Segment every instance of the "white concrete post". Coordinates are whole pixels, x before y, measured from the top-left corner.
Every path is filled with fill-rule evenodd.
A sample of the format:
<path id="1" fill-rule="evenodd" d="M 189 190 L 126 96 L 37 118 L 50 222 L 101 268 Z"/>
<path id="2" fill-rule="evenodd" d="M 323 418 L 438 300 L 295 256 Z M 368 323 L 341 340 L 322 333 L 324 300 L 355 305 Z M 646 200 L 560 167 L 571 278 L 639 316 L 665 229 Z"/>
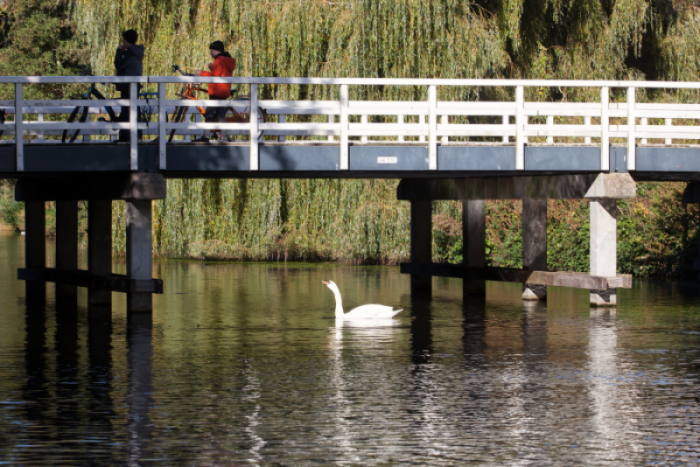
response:
<path id="1" fill-rule="evenodd" d="M 665 121 L 665 125 L 668 127 L 672 126 L 673 119 L 671 118 L 666 118 Z M 665 144 L 668 145 L 672 145 L 673 143 L 673 139 L 671 138 L 666 138 L 665 140 Z"/>
<path id="2" fill-rule="evenodd" d="M 127 279 L 152 280 L 152 200 L 126 200 L 126 244 L 127 266 Z M 127 292 L 127 308 L 128 312 L 152 311 L 152 294 L 141 292 Z"/>
<path id="3" fill-rule="evenodd" d="M 547 130 L 553 130 L 554 122 L 554 116 L 550 115 L 546 117 L 547 123 Z M 547 139 L 547 143 L 549 144 L 553 144 L 554 142 L 554 137 L 552 136 L 548 136 Z"/>
<path id="4" fill-rule="evenodd" d="M 167 106 L 166 83 L 159 83 L 158 88 L 159 123 L 158 127 L 159 131 L 158 142 L 159 140 L 159 168 L 162 170 L 167 168 L 167 155 L 166 150 L 167 136 L 167 129 L 166 125 L 167 117 Z"/>
<path id="5" fill-rule="evenodd" d="M 258 139 L 258 117 L 257 113 L 258 105 L 258 97 L 257 84 L 253 82 L 250 86 L 250 152 L 249 150 L 250 158 L 249 166 L 251 171 L 257 171 L 259 168 L 259 161 L 258 152 L 259 148 Z"/>
<path id="6" fill-rule="evenodd" d="M 648 119 L 646 118 L 641 118 L 641 125 L 643 126 L 647 126 L 648 123 Z M 642 138 L 641 140 L 641 144 L 647 144 L 648 141 L 647 138 Z"/>
<path id="7" fill-rule="evenodd" d="M 130 88 L 130 106 L 129 119 L 130 141 L 130 167 L 132 171 L 138 171 L 138 113 L 138 84 L 134 82 L 129 84 Z"/>
<path id="8" fill-rule="evenodd" d="M 524 113 L 524 87 L 522 86 L 516 86 L 516 170 L 524 170 L 524 149 L 525 143 L 524 128 L 526 123 Z"/>
<path id="9" fill-rule="evenodd" d="M 397 118 L 397 122 L 399 125 L 403 125 L 404 123 L 404 115 L 398 115 Z M 398 142 L 404 142 L 405 140 L 403 135 L 399 135 L 398 138 Z"/>
<path id="10" fill-rule="evenodd" d="M 429 170 L 437 170 L 437 89 L 436 85 L 429 85 L 428 89 L 429 111 L 429 166 Z"/>
<path id="11" fill-rule="evenodd" d="M 627 92 L 628 116 L 627 120 L 628 124 L 628 142 L 627 167 L 628 171 L 632 171 L 636 170 L 636 141 L 635 132 L 636 128 L 635 95 L 635 87 L 628 87 Z"/>
<path id="12" fill-rule="evenodd" d="M 348 121 L 349 106 L 348 85 L 341 85 L 340 88 L 340 161 L 340 170 L 349 170 L 349 145 L 348 132 L 349 128 Z"/>
<path id="13" fill-rule="evenodd" d="M 609 87 L 602 87 L 601 90 L 601 170 L 606 171 L 610 170 L 609 141 Z"/>
<path id="14" fill-rule="evenodd" d="M 502 118 L 502 123 L 504 126 L 509 125 L 509 115 L 503 115 Z M 502 138 L 502 142 L 507 143 L 509 142 L 509 136 L 505 135 Z"/>
<path id="15" fill-rule="evenodd" d="M 617 251 L 616 218 L 617 208 L 615 199 L 599 199 L 590 199 L 590 274 L 595 276 L 608 277 L 616 277 L 617 271 L 616 255 Z M 590 303 L 594 306 L 616 306 L 616 294 L 614 289 L 604 293 L 590 292 Z"/>
<path id="16" fill-rule="evenodd" d="M 24 171 L 24 157 L 23 128 L 24 124 L 23 119 L 23 89 L 21 83 L 15 83 L 15 138 L 16 160 L 16 170 L 19 172 Z"/>

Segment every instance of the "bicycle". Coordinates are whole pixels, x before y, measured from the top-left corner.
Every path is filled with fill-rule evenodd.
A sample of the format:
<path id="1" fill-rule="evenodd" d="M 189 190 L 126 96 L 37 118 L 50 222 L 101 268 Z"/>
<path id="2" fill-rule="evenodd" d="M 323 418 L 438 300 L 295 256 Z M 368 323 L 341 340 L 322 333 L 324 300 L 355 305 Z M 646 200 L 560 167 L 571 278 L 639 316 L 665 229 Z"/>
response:
<path id="1" fill-rule="evenodd" d="M 70 123 L 74 121 L 82 107 L 83 110 L 78 122 L 83 123 L 87 121 L 90 106 L 77 106 L 71 113 L 67 121 Z M 94 83 L 92 83 L 87 93 L 82 94 L 81 99 L 87 100 L 91 100 L 93 95 L 98 100 L 105 100 L 104 95 L 97 90 Z M 152 106 L 149 106 L 148 118 L 140 106 L 138 109 L 138 121 L 150 122 L 150 117 L 153 112 Z M 109 122 L 117 122 L 117 117 L 111 106 L 104 106 L 109 118 Z M 94 76 L 89 67 L 79 67 L 83 76 Z M 157 100 L 158 93 L 140 93 L 138 97 L 147 99 L 154 96 Z M 66 143 L 71 130 L 65 129 L 62 135 L 62 143 Z M 79 135 L 81 130 L 77 129 L 67 142 L 73 143 Z M 102 122 L 108 121 L 104 117 L 100 117 L 97 121 Z"/>
<path id="2" fill-rule="evenodd" d="M 250 122 L 250 113 L 248 108 L 239 113 L 233 106 L 227 107 L 226 118 L 226 123 L 246 123 Z M 175 94 L 182 99 L 196 100 L 197 92 L 208 92 L 208 90 L 201 88 L 199 83 L 184 83 L 179 93 Z M 181 123 L 185 118 L 190 106 L 177 106 L 174 112 L 172 119 L 174 123 Z M 237 96 L 237 89 L 232 89 L 230 93 L 230 100 L 237 101 L 250 100 L 250 95 Z M 258 123 L 265 123 L 267 116 L 267 110 L 258 106 L 257 113 Z M 172 65 L 172 69 L 173 73 L 178 72 L 184 76 L 196 76 L 193 74 L 186 73 L 177 65 Z M 172 130 L 169 136 L 168 142 L 172 141 L 176 130 Z M 197 110 L 203 115 L 205 111 L 204 107 L 196 106 Z M 257 136 L 258 140 L 263 136 L 264 131 L 260 130 Z M 222 130 L 212 130 L 216 133 Z"/>
<path id="3" fill-rule="evenodd" d="M 89 106 L 78 106 L 71 112 L 67 121 L 70 123 L 75 120 L 82 107 L 83 111 L 78 121 L 80 123 L 86 123 L 89 112 Z M 91 100 L 93 95 L 97 100 L 103 100 L 107 99 L 96 89 L 96 84 L 92 82 L 87 93 L 82 94 L 81 98 L 85 100 Z M 104 106 L 111 122 L 116 121 L 116 115 L 111 106 Z M 83 76 L 94 76 L 88 67 L 79 67 L 80 71 Z M 62 143 L 65 143 L 71 131 L 67 129 L 63 131 L 62 138 Z M 73 143 L 79 135 L 81 130 L 77 129 L 74 134 L 70 138 L 69 143 Z M 100 121 L 106 121 L 103 117 L 97 120 Z"/>

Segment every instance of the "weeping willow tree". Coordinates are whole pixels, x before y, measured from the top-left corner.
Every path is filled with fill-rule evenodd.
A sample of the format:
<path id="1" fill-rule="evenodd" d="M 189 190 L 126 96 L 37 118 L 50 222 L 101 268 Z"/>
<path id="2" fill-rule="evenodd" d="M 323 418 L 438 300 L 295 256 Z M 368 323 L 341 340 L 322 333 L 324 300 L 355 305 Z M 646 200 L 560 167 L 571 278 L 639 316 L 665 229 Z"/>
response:
<path id="1" fill-rule="evenodd" d="M 238 63 L 235 75 L 277 77 L 454 78 L 540 78 L 694 80 L 700 64 L 700 18 L 694 5 L 666 0 L 424 0 L 256 0 L 134 0 L 114 1 L 72 0 L 71 21 L 88 43 L 92 65 L 98 74 L 111 75 L 113 54 L 123 29 L 137 28 L 147 49 L 143 73 L 151 75 L 169 75 L 171 63 L 199 69 L 209 61 L 208 43 L 222 39 Z M 157 206 L 155 214 L 155 249 L 163 256 L 250 258 L 303 257 L 390 262 L 406 257 L 408 240 L 408 208 L 395 201 L 395 181 L 241 180 L 169 180 L 168 198 Z M 288 99 L 337 99 L 338 89 L 332 86 L 269 86 L 259 87 L 261 98 Z M 426 99 L 426 87 L 356 87 L 351 87 L 351 99 Z M 513 90 L 504 89 L 443 87 L 439 97 L 446 100 L 499 99 Z M 528 99 L 557 100 L 595 98 L 591 90 L 545 89 L 530 89 Z M 695 94 L 672 96 L 656 92 L 639 99 L 694 99 Z M 439 203 L 438 214 L 459 215 L 453 204 Z M 123 219 L 117 218 L 114 232 L 120 232 Z"/>

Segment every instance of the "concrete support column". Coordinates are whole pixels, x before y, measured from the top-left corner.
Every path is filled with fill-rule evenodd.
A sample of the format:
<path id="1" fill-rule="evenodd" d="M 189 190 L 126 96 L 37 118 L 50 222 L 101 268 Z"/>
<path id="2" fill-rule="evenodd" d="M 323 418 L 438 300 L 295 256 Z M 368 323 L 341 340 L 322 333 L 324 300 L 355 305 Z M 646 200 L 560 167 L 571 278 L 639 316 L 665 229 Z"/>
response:
<path id="1" fill-rule="evenodd" d="M 112 273 L 112 202 L 101 200 L 90 200 L 88 203 L 88 270 L 91 274 L 107 276 Z M 112 301 L 112 292 L 90 288 L 88 291 L 88 306 L 111 306 Z"/>
<path id="2" fill-rule="evenodd" d="M 432 260 L 432 201 L 411 201 L 411 263 L 431 264 Z M 416 295 L 431 296 L 432 290 L 432 276 L 411 275 L 411 289 L 412 295 Z"/>
<path id="3" fill-rule="evenodd" d="M 57 201 L 56 206 L 56 269 L 59 271 L 77 271 L 78 267 L 78 201 Z M 56 284 L 56 300 L 77 300 L 77 287 L 68 285 Z"/>
<path id="4" fill-rule="evenodd" d="M 127 277 L 131 279 L 144 280 L 152 280 L 152 200 L 131 200 L 126 202 L 126 221 L 127 225 L 126 240 L 127 268 Z M 127 311 L 132 312 L 152 312 L 152 293 L 129 292 L 127 299 Z"/>
<path id="5" fill-rule="evenodd" d="M 522 226 L 523 269 L 530 271 L 547 271 L 547 199 L 522 199 Z M 522 296 L 523 300 L 544 300 L 546 297 L 547 287 L 544 285 L 524 284 Z"/>
<path id="6" fill-rule="evenodd" d="M 45 201 L 31 201 L 25 203 L 25 260 L 26 268 L 46 268 L 46 262 Z M 46 284 L 42 281 L 26 281 L 26 302 L 43 303 L 46 297 Z"/>
<path id="7" fill-rule="evenodd" d="M 615 199 L 599 199 L 590 199 L 590 273 L 595 276 L 612 277 L 617 276 L 617 268 L 616 255 L 617 251 L 616 220 L 617 208 Z M 616 289 L 602 292 L 591 291 L 590 302 L 591 306 L 606 307 L 616 307 Z"/>
<path id="8" fill-rule="evenodd" d="M 463 265 L 470 267 L 486 267 L 486 225 L 485 204 L 485 200 L 463 200 Z M 485 295 L 485 280 L 463 280 L 463 291 L 464 295 Z"/>

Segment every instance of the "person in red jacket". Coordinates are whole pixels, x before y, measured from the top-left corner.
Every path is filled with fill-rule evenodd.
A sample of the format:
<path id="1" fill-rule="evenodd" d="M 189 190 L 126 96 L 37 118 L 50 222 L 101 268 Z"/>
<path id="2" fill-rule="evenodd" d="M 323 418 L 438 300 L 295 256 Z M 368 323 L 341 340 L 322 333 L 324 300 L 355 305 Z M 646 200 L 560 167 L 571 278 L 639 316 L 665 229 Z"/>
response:
<path id="1" fill-rule="evenodd" d="M 214 61 L 208 64 L 209 72 L 200 70 L 195 71 L 197 76 L 231 77 L 236 65 L 236 60 L 231 57 L 229 53 L 225 51 L 223 42 L 219 41 L 215 41 L 210 44 L 210 53 Z M 231 85 L 226 83 L 209 83 L 208 88 L 209 100 L 225 100 L 230 98 L 231 89 Z M 207 107 L 204 116 L 205 122 L 226 122 L 225 118 L 227 107 L 213 107 Z M 201 138 L 195 141 L 205 142 L 209 142 L 211 131 L 205 131 Z"/>

